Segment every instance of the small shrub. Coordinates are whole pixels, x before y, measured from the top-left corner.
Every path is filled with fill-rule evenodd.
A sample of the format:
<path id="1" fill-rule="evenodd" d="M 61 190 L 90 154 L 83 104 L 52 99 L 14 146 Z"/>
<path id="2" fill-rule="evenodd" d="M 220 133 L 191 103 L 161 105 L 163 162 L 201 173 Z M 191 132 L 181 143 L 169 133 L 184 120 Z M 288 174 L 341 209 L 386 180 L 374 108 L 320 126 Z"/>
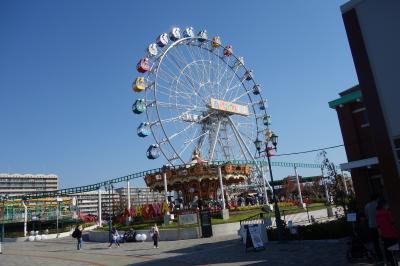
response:
<path id="1" fill-rule="evenodd" d="M 341 219 L 323 223 L 315 223 L 310 225 L 302 226 L 297 226 L 298 234 L 294 235 L 290 233 L 288 228 L 285 228 L 283 234 L 283 240 L 314 240 L 333 239 L 337 239 L 346 237 L 350 235 L 351 231 L 351 225 L 344 220 L 346 219 Z M 278 232 L 276 228 L 268 228 L 267 232 L 269 240 L 278 240 Z"/>

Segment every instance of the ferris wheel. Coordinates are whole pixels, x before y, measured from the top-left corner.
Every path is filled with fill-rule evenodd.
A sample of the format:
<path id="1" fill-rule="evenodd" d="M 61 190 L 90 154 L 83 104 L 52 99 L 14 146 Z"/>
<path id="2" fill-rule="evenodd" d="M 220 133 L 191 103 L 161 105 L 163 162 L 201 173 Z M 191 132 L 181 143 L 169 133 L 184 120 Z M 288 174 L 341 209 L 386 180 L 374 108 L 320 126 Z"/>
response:
<path id="1" fill-rule="evenodd" d="M 210 161 L 254 160 L 256 153 L 254 141 L 270 137 L 272 133 L 269 129 L 271 122 L 271 117 L 266 111 L 267 103 L 261 94 L 261 86 L 255 82 L 253 72 L 245 66 L 244 59 L 235 55 L 232 45 L 223 45 L 220 36 L 209 38 L 206 30 L 202 30 L 196 34 L 192 26 L 183 30 L 176 27 L 169 32 L 160 34 L 155 42 L 148 46 L 144 57 L 137 63 L 137 71 L 141 74 L 134 81 L 132 87 L 139 96 L 132 106 L 134 114 L 143 114 L 136 133 L 143 139 L 152 135 L 154 142 L 149 147 L 146 154 L 148 159 L 156 159 L 162 154 L 170 165 L 184 164 L 192 162 L 194 158 L 205 161 Z"/>

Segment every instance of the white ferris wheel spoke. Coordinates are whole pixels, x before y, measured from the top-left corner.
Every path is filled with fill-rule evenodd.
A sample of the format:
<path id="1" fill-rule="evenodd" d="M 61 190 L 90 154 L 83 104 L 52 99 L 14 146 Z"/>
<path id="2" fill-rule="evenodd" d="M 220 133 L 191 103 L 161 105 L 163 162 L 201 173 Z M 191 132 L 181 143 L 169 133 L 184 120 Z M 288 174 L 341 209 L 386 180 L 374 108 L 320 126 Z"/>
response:
<path id="1" fill-rule="evenodd" d="M 188 141 L 184 143 L 183 142 L 183 147 L 180 153 L 179 152 L 179 156 L 182 156 L 185 151 L 189 148 L 191 144 L 195 142 L 197 140 L 203 137 L 209 133 L 209 131 L 207 131 L 203 133 L 196 137 L 191 139 Z"/>
<path id="2" fill-rule="evenodd" d="M 195 95 L 199 95 L 198 96 L 203 99 L 204 103 L 206 103 L 205 98 L 202 96 L 201 95 L 196 87 L 194 83 L 199 83 L 191 77 L 189 76 L 185 73 L 180 73 L 183 74 L 186 79 L 189 83 L 193 89 L 195 93 Z M 171 60 L 175 63 L 175 67 L 179 70 L 181 69 L 181 67 L 175 60 L 174 62 L 172 58 Z"/>
<path id="3" fill-rule="evenodd" d="M 189 109 L 195 111 L 203 112 L 207 110 L 206 108 L 197 108 L 193 106 L 189 105 L 185 105 L 173 103 L 169 103 L 165 102 L 157 101 L 157 103 L 160 107 L 169 108 L 182 109 L 187 110 Z"/>

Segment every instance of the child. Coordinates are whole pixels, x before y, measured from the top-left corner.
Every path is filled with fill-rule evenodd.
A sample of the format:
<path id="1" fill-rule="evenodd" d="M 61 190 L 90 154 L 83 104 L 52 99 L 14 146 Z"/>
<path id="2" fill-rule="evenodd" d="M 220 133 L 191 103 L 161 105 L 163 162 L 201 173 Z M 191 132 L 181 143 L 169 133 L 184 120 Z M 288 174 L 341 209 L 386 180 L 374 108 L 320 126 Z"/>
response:
<path id="1" fill-rule="evenodd" d="M 154 248 L 158 248 L 159 234 L 159 230 L 156 224 L 152 227 L 151 231 L 151 235 L 153 239 L 154 243 Z"/>
<path id="2" fill-rule="evenodd" d="M 113 226 L 111 234 L 111 238 L 109 248 L 111 248 L 112 244 L 114 244 L 118 247 L 120 247 L 119 238 L 118 240 L 119 236 L 117 229 L 114 227 Z"/>

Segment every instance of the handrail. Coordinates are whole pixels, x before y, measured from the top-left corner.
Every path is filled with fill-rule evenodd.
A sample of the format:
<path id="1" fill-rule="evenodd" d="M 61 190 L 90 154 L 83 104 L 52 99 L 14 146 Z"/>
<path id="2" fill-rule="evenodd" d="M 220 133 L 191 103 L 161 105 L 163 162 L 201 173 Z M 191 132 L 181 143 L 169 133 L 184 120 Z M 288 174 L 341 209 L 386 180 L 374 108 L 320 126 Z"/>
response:
<path id="1" fill-rule="evenodd" d="M 255 218 L 261 219 L 264 218 L 264 214 L 266 214 L 265 212 L 261 212 L 257 214 L 249 217 L 242 220 L 240 220 L 240 224 L 241 226 L 242 222 L 248 221 L 255 220 Z"/>

